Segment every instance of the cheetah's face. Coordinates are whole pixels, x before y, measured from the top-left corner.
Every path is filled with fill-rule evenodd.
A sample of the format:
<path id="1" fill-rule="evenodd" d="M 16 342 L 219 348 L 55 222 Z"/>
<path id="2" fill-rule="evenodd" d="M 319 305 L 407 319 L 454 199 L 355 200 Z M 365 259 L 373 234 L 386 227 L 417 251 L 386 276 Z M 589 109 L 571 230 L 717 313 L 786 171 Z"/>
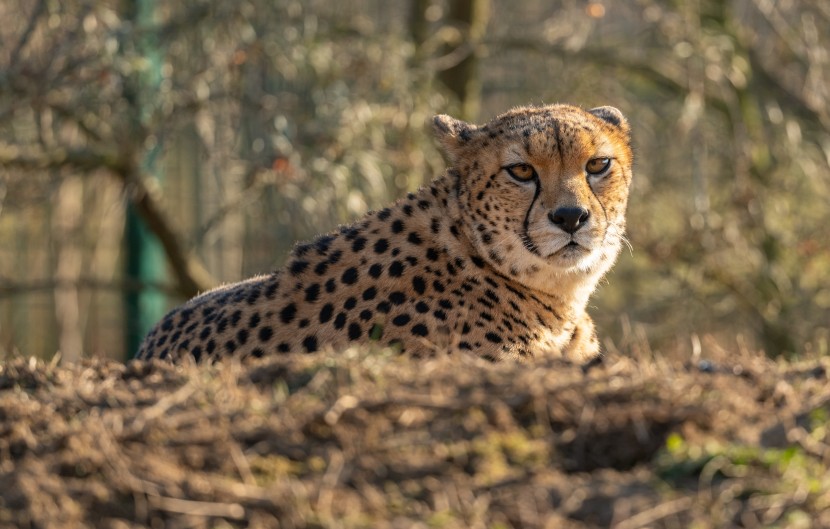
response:
<path id="1" fill-rule="evenodd" d="M 459 175 L 458 195 L 460 216 L 467 234 L 481 255 L 506 275 L 537 285 L 552 276 L 574 273 L 604 273 L 613 263 L 621 245 L 625 223 L 624 217 L 631 175 L 632 156 L 627 121 L 617 109 L 606 107 L 585 111 L 572 106 L 555 105 L 546 107 L 517 109 L 500 116 L 484 126 L 478 127 L 443 116 L 436 117 L 435 128 Z"/>

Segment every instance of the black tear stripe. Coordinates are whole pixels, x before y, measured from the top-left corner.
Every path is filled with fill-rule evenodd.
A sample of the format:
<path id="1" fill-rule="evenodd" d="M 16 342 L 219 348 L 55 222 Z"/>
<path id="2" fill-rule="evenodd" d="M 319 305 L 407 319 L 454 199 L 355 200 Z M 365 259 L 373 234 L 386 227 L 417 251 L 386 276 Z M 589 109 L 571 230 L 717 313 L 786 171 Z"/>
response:
<path id="1" fill-rule="evenodd" d="M 529 217 L 541 190 L 541 184 L 537 173 L 534 177 L 535 189 L 535 193 L 530 205 L 527 210 L 525 218 L 523 222 L 523 232 L 521 237 L 523 244 L 527 250 L 541 258 L 541 255 L 536 247 L 532 242 L 528 234 L 529 221 Z"/>
<path id="2" fill-rule="evenodd" d="M 606 221 L 606 225 L 610 224 L 610 221 L 605 206 L 596 193 L 593 187 L 589 181 L 589 190 L 590 188 L 592 194 L 595 198 L 600 206 L 603 212 Z M 606 175 L 609 176 L 611 175 Z"/>

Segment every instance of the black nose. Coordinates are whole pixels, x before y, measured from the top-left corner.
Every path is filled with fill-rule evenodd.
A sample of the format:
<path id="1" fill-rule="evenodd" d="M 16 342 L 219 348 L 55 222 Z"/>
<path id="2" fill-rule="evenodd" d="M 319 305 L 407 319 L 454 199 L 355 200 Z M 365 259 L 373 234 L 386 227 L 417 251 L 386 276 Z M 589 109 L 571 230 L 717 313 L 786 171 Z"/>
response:
<path id="1" fill-rule="evenodd" d="M 572 234 L 582 227 L 586 223 L 590 216 L 590 212 L 582 207 L 562 207 L 548 213 L 549 220 L 555 225 L 567 233 Z"/>

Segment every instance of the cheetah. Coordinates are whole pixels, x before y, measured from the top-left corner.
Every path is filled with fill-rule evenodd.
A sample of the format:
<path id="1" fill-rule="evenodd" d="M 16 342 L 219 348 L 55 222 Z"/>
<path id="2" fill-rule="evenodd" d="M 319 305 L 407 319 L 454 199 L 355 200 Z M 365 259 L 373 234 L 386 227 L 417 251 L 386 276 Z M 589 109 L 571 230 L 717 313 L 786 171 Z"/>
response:
<path id="1" fill-rule="evenodd" d="M 624 241 L 625 218 L 633 161 L 628 121 L 618 109 L 606 106 L 587 110 L 568 105 L 517 107 L 480 126 L 442 115 L 435 116 L 432 127 L 448 161 L 448 169 L 428 185 L 350 225 L 295 246 L 282 269 L 201 294 L 165 316 L 145 338 L 136 357 L 178 360 L 188 355 L 199 361 L 233 355 L 248 357 L 345 347 L 354 342 L 396 346 L 410 355 L 427 356 L 439 351 L 468 352 L 493 362 L 507 359 L 526 360 L 553 357 L 580 363 L 595 360 L 601 354 L 593 323 L 585 309 L 591 292 L 614 263 Z"/>

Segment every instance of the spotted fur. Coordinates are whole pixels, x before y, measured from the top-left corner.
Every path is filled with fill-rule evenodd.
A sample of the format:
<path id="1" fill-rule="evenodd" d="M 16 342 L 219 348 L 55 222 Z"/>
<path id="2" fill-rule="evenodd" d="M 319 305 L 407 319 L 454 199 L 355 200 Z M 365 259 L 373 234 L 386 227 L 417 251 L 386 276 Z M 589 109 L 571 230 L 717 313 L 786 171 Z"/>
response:
<path id="1" fill-rule="evenodd" d="M 429 185 L 384 209 L 370 213 L 356 223 L 296 246 L 281 270 L 207 292 L 167 314 L 146 337 L 137 357 L 180 358 L 186 354 L 201 359 L 232 355 L 257 357 L 292 352 L 314 352 L 326 347 L 341 348 L 352 342 L 396 344 L 412 355 L 426 355 L 438 351 L 467 351 L 491 360 L 536 358 L 551 356 L 586 362 L 600 353 L 593 324 L 585 309 L 589 296 L 616 259 L 624 239 L 625 211 L 633 167 L 628 124 L 617 108 L 603 107 L 587 111 L 565 105 L 515 108 L 480 127 L 441 115 L 434 119 L 434 132 L 449 158 L 450 168 Z M 570 227 L 563 227 L 558 212 L 583 211 Z M 595 173 L 607 161 L 607 171 Z"/>

